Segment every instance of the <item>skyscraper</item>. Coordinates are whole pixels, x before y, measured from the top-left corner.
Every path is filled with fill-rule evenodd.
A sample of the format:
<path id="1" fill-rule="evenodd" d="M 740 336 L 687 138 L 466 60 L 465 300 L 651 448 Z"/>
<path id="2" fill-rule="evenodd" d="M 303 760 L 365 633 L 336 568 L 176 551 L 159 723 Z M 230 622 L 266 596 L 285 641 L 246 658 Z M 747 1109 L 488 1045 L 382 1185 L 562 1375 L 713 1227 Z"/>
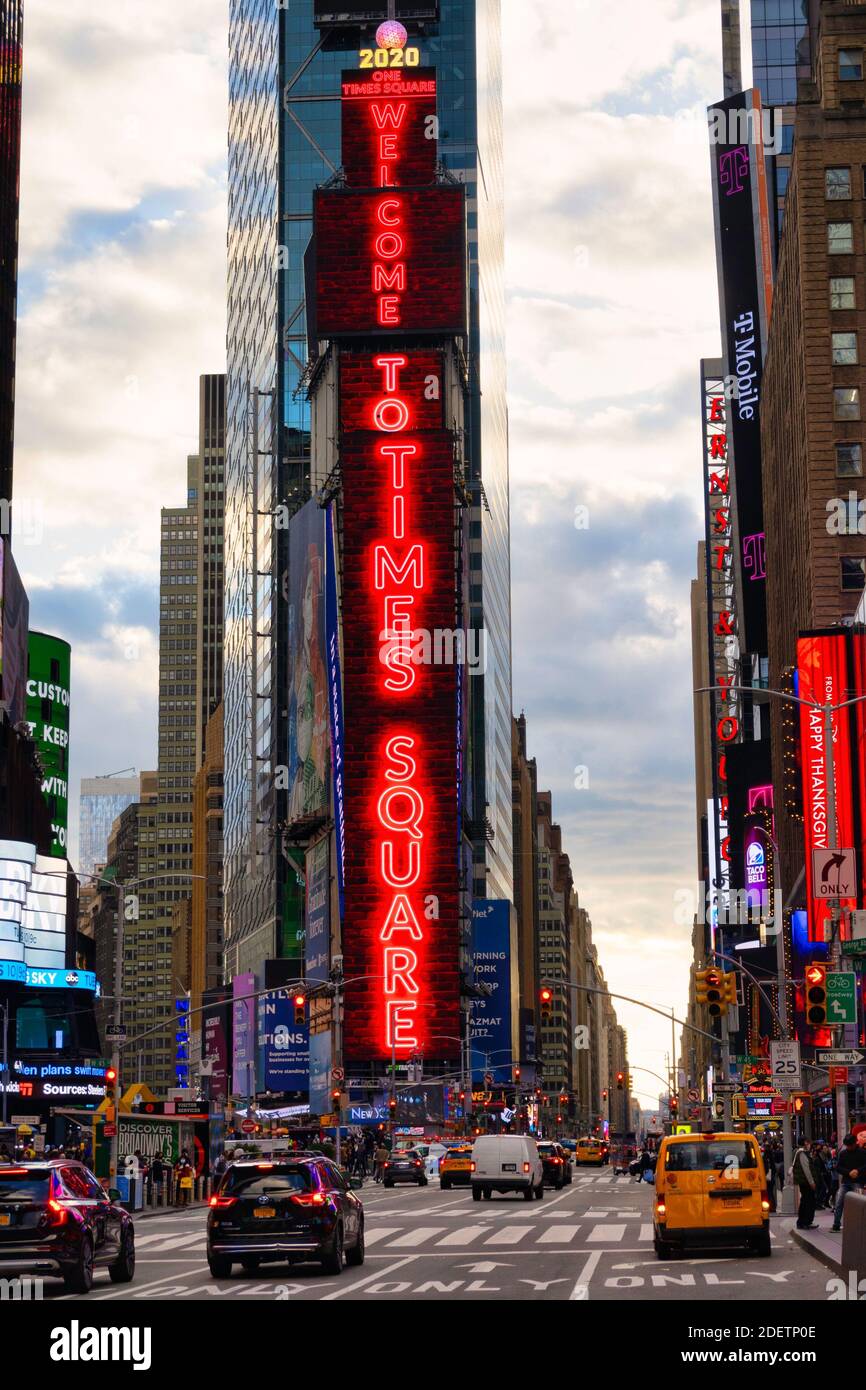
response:
<path id="1" fill-rule="evenodd" d="M 280 510 L 292 513 L 311 495 L 306 288 L 315 188 L 340 177 L 340 75 L 361 65 L 360 50 L 373 50 L 377 23 L 387 17 L 387 3 L 359 5 L 300 0 L 278 9 L 267 0 L 232 0 L 230 30 L 228 418 L 226 472 L 225 869 L 227 974 L 256 969 L 275 952 L 297 875 L 281 851 L 279 827 L 287 820 L 287 796 L 279 781 L 288 745 L 289 694 L 287 597 L 288 540 Z M 466 186 L 469 200 L 469 390 L 464 449 L 470 466 L 471 522 L 470 623 L 486 633 L 486 673 L 470 682 L 471 768 L 466 782 L 477 896 L 512 898 L 510 579 L 504 338 L 503 179 L 499 0 L 443 0 L 397 6 L 424 65 L 435 66 L 439 88 L 439 158 L 443 171 Z"/>
<path id="2" fill-rule="evenodd" d="M 79 871 L 83 876 L 96 873 L 96 866 L 107 863 L 109 839 L 114 822 L 128 806 L 140 798 L 140 780 L 138 776 L 104 776 L 93 778 L 82 778 L 80 786 L 79 817 Z"/>
<path id="3" fill-rule="evenodd" d="M 15 365 L 21 121 L 21 91 L 23 0 L 0 0 L 0 502 L 11 503 L 12 493 L 15 383 Z"/>

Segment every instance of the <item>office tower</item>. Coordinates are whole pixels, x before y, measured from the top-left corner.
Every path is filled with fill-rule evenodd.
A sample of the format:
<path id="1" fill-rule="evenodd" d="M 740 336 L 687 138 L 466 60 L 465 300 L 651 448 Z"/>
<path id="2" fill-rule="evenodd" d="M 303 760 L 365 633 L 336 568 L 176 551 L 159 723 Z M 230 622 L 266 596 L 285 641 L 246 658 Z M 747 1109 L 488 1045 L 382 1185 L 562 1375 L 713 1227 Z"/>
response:
<path id="1" fill-rule="evenodd" d="M 6 504 L 0 516 L 0 534 L 5 530 L 4 523 L 8 518 L 8 504 L 12 501 L 18 248 L 23 9 L 22 0 L 0 0 L 0 504 Z"/>
<path id="2" fill-rule="evenodd" d="M 774 128 L 773 151 L 768 161 L 772 214 L 770 219 L 777 250 L 783 221 L 784 203 L 790 172 L 794 114 L 798 93 L 798 81 L 809 80 L 811 73 L 813 38 L 816 24 L 817 0 L 751 0 L 752 85 L 759 91 L 763 107 L 771 109 Z"/>
<path id="3" fill-rule="evenodd" d="M 109 836 L 114 822 L 128 806 L 139 799 L 141 788 L 139 776 L 108 776 L 81 779 L 79 806 L 79 871 L 82 876 L 95 874 L 107 861 Z"/>
<path id="4" fill-rule="evenodd" d="M 190 980 L 191 1006 L 194 1011 L 201 1007 L 203 994 L 218 988 L 223 980 L 223 909 L 222 886 L 223 810 L 223 710 L 220 704 L 207 724 L 204 758 L 195 778 L 193 790 L 193 869 Z M 193 1032 L 201 1031 L 193 1015 Z"/>
<path id="5" fill-rule="evenodd" d="M 741 32 L 740 11 L 740 0 L 721 0 L 723 88 L 725 98 L 742 90 Z"/>
<path id="6" fill-rule="evenodd" d="M 289 796 L 279 777 L 289 740 L 292 677 L 287 647 L 288 601 L 282 584 L 289 568 L 289 539 L 281 512 L 293 514 L 311 496 L 310 381 L 306 287 L 315 189 L 341 176 L 341 73 L 362 68 L 362 51 L 374 51 L 377 22 L 388 14 L 384 0 L 376 18 L 359 21 L 356 5 L 329 6 L 305 0 L 280 10 L 264 0 L 234 0 L 230 23 L 229 276 L 226 494 L 225 899 L 227 974 L 260 970 L 290 932 L 297 910 L 297 871 L 285 854 L 281 828 L 290 818 Z M 439 159 L 444 176 L 465 185 L 470 202 L 468 388 L 462 450 L 468 462 L 471 568 L 467 597 L 470 624 L 486 633 L 486 672 L 469 683 L 472 765 L 466 776 L 466 814 L 471 833 L 475 896 L 510 898 L 512 889 L 510 591 L 504 348 L 502 117 L 498 0 L 398 6 L 422 67 L 436 67 L 439 86 Z M 272 228 L 280 228 L 280 248 L 273 246 Z"/>
<path id="7" fill-rule="evenodd" d="M 202 762 L 207 724 L 222 701 L 224 576 L 223 567 L 225 429 L 225 374 L 211 374 L 200 377 L 199 429 L 198 554 L 198 628 L 196 638 L 197 665 L 196 678 L 200 699 L 200 739 L 197 751 L 197 763 Z"/>

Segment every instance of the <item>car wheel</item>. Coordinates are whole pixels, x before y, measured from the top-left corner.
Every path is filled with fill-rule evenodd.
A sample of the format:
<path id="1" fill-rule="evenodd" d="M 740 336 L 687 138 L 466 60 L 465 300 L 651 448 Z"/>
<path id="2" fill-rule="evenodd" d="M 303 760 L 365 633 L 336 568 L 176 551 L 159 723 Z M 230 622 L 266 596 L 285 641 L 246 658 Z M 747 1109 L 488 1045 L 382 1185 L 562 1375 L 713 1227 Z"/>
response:
<path id="1" fill-rule="evenodd" d="M 213 1278 L 220 1279 L 226 1279 L 231 1277 L 232 1267 L 232 1261 L 225 1256 L 213 1255 L 208 1255 L 207 1261 L 210 1272 Z"/>
<path id="2" fill-rule="evenodd" d="M 565 1180 L 561 1178 L 561 1180 L 555 1183 L 555 1190 L 559 1191 L 563 1188 L 565 1184 Z"/>
<path id="3" fill-rule="evenodd" d="M 260 1257 L 253 1255 L 247 1255 L 242 1257 L 240 1262 L 242 1267 L 246 1272 L 251 1273 L 257 1271 L 260 1265 Z"/>
<path id="4" fill-rule="evenodd" d="M 384 1188 L 389 1189 L 394 1188 L 394 1182 L 392 1181 L 384 1180 L 383 1183 Z"/>
<path id="5" fill-rule="evenodd" d="M 365 1246 L 364 1227 L 363 1222 L 361 1222 L 357 1239 L 355 1246 L 351 1249 L 346 1251 L 346 1262 L 347 1266 L 357 1267 L 363 1265 L 365 1257 Z"/>
<path id="6" fill-rule="evenodd" d="M 525 1201 L 531 1201 L 533 1198 L 534 1192 L 531 1185 L 523 1189 L 523 1197 Z"/>
<path id="7" fill-rule="evenodd" d="M 334 1275 L 342 1273 L 344 1252 L 343 1243 L 343 1233 L 342 1226 L 338 1224 L 335 1230 L 330 1246 L 326 1248 L 321 1261 L 322 1268 L 325 1273 Z"/>
<path id="8" fill-rule="evenodd" d="M 64 1284 L 67 1292 L 84 1295 L 90 1292 L 93 1282 L 93 1246 L 90 1236 L 86 1234 L 82 1236 L 78 1263 L 73 1267 L 64 1273 Z"/>
<path id="9" fill-rule="evenodd" d="M 419 1187 L 426 1187 L 428 1184 L 428 1180 L 425 1178 L 421 1178 L 418 1183 Z"/>
<path id="10" fill-rule="evenodd" d="M 475 1202 L 480 1202 L 482 1196 L 482 1192 L 480 1186 L 472 1186 L 472 1197 Z"/>
<path id="11" fill-rule="evenodd" d="M 135 1254 L 134 1237 L 131 1229 L 127 1229 L 121 1236 L 121 1243 L 118 1258 L 109 1268 L 109 1276 L 112 1282 L 120 1284 L 132 1282 L 135 1271 Z"/>
<path id="12" fill-rule="evenodd" d="M 483 1195 L 485 1200 L 492 1200 L 492 1187 L 485 1187 L 483 1190 Z"/>
<path id="13" fill-rule="evenodd" d="M 440 1180 L 440 1191 L 446 1191 L 450 1190 L 450 1183 L 446 1180 Z"/>
<path id="14" fill-rule="evenodd" d="M 669 1258 L 670 1254 L 670 1248 L 669 1243 L 661 1239 L 657 1236 L 654 1236 L 653 1243 L 655 1252 L 658 1258 L 662 1260 Z"/>
<path id="15" fill-rule="evenodd" d="M 767 1258 L 772 1256 L 772 1247 L 769 1229 L 761 1232 L 757 1240 L 755 1247 L 756 1254 L 760 1257 Z"/>
<path id="16" fill-rule="evenodd" d="M 543 1200 L 545 1193 L 543 1179 L 535 1190 L 535 1196 L 537 1200 Z"/>

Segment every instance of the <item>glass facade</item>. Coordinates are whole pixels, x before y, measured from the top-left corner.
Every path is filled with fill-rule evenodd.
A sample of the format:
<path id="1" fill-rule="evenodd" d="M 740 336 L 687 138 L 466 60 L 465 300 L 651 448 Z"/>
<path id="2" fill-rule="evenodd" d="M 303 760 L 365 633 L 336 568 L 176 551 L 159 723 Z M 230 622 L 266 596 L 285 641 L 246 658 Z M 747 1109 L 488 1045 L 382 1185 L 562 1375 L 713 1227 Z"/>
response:
<path id="1" fill-rule="evenodd" d="M 114 822 L 128 806 L 139 800 L 140 778 L 102 778 L 82 779 L 80 793 L 78 865 L 80 874 L 95 874 L 97 865 L 105 865 L 107 861 L 109 836 Z"/>
<path id="2" fill-rule="evenodd" d="M 758 88 L 763 106 L 776 108 L 775 119 L 782 122 L 782 131 L 777 137 L 776 147 L 778 152 L 768 159 L 769 186 L 775 213 L 775 236 L 777 245 L 782 226 L 785 196 L 790 175 L 790 157 L 793 138 L 793 107 L 797 100 L 797 81 L 809 78 L 811 71 L 811 39 L 809 19 L 810 0 L 751 0 L 752 52 L 752 85 Z"/>
<path id="3" fill-rule="evenodd" d="M 275 496 L 293 509 L 305 499 L 309 485 L 309 409 L 303 388 L 307 361 L 303 258 L 311 237 L 313 191 L 340 171 L 340 73 L 358 67 L 359 29 L 316 29 L 313 0 L 292 0 L 282 11 L 261 0 L 234 0 L 232 7 L 229 182 L 229 351 L 226 561 L 226 916 L 230 969 L 255 969 L 274 944 L 281 892 L 271 829 L 280 812 L 279 794 L 271 792 L 271 768 L 283 762 L 279 691 L 286 686 L 285 646 L 271 635 L 285 629 L 280 595 L 275 612 L 273 576 L 284 568 L 281 535 L 268 535 L 268 519 L 259 515 L 259 583 L 257 687 L 254 691 L 244 668 L 252 650 L 249 425 L 246 390 L 250 382 L 277 393 L 280 460 L 260 455 L 259 514 Z M 436 65 L 440 90 L 440 160 L 469 189 L 471 386 L 467 444 L 474 483 L 472 622 L 487 631 L 487 674 L 472 679 L 472 821 L 476 829 L 476 896 L 512 896 L 510 569 L 504 334 L 504 219 L 500 0 L 441 0 L 439 22 L 410 33 L 424 64 Z M 265 949 L 233 950 L 232 944 L 253 931 Z M 256 856 L 250 853 L 253 789 L 258 836 Z M 279 254 L 267 236 L 279 223 Z M 248 732 L 253 721 L 258 732 L 255 752 Z M 274 266 L 279 266 L 279 299 L 274 282 Z"/>
<path id="4" fill-rule="evenodd" d="M 18 239 L 19 185 L 21 128 L 22 0 L 0 0 L 0 500 L 12 502 L 12 488 Z"/>

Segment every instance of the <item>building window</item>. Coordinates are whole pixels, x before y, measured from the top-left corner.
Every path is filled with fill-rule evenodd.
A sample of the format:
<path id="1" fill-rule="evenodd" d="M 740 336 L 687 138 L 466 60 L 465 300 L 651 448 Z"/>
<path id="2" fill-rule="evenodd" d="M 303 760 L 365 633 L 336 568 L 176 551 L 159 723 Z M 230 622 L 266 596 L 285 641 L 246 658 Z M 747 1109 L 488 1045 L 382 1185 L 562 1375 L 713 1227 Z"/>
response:
<path id="1" fill-rule="evenodd" d="M 863 76 L 863 50 L 839 49 L 839 77 L 841 81 L 854 81 L 861 80 Z"/>
<path id="2" fill-rule="evenodd" d="M 862 591 L 866 582 L 866 558 L 842 557 L 840 561 L 841 573 L 841 590 L 846 591 Z"/>
<path id="3" fill-rule="evenodd" d="M 830 222 L 828 226 L 828 254 L 849 254 L 853 252 L 853 224 L 849 222 Z"/>
<path id="4" fill-rule="evenodd" d="M 853 332 L 833 332 L 831 336 L 832 342 L 832 360 L 834 365 L 854 365 L 858 363 L 858 353 L 857 334 Z"/>
<path id="5" fill-rule="evenodd" d="M 860 397 L 859 388 L 845 388 L 834 388 L 833 394 L 834 404 L 834 419 L 839 420 L 860 420 Z"/>
<path id="6" fill-rule="evenodd" d="M 860 443 L 837 443 L 835 447 L 836 457 L 836 476 L 841 477 L 862 476 L 862 449 Z"/>
<path id="7" fill-rule="evenodd" d="M 855 282 L 853 277 L 830 277 L 830 307 L 834 310 L 854 309 L 856 307 Z"/>
<path id="8" fill-rule="evenodd" d="M 825 173 L 825 195 L 828 200 L 846 200 L 851 198 L 851 168 L 839 168 L 826 168 Z"/>

